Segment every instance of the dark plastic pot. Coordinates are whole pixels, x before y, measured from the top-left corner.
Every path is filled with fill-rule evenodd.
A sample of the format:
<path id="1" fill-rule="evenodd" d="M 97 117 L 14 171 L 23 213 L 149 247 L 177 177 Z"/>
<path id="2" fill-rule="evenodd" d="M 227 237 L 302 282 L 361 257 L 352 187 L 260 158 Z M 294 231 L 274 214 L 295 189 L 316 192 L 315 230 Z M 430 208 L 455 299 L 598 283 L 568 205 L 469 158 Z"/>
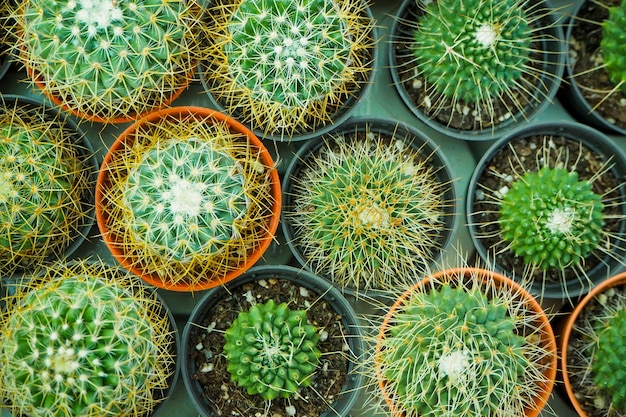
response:
<path id="1" fill-rule="evenodd" d="M 540 64 L 540 68 L 535 69 L 539 78 L 536 82 L 536 88 L 533 92 L 531 103 L 526 106 L 524 110 L 493 126 L 475 130 L 464 130 L 449 126 L 424 113 L 409 95 L 402 79 L 402 74 L 410 70 L 398 65 L 400 55 L 396 48 L 397 44 L 413 37 L 411 30 L 406 22 L 414 22 L 418 18 L 415 14 L 416 3 L 423 3 L 423 0 L 404 0 L 394 18 L 391 34 L 389 53 L 389 60 L 392 79 L 400 97 L 409 110 L 421 121 L 430 127 L 443 134 L 456 139 L 474 141 L 494 140 L 513 130 L 542 112 L 546 107 L 550 105 L 560 86 L 565 60 L 564 34 L 553 15 L 544 11 L 553 8 L 548 1 L 522 3 L 531 9 L 533 25 L 546 28 L 537 32 L 538 36 L 536 49 L 544 51 L 537 60 Z"/>
<path id="2" fill-rule="evenodd" d="M 467 222 L 469 226 L 470 235 L 477 251 L 483 261 L 489 264 L 499 272 L 520 281 L 520 275 L 506 269 L 493 260 L 494 253 L 484 246 L 477 227 L 479 221 L 474 208 L 477 193 L 482 189 L 476 184 L 480 177 L 488 168 L 493 158 L 513 140 L 535 136 L 562 136 L 570 140 L 579 142 L 601 156 L 604 161 L 612 158 L 613 167 L 609 170 L 621 184 L 626 180 L 626 155 L 610 139 L 600 132 L 590 127 L 577 123 L 564 121 L 556 123 L 544 123 L 523 127 L 500 139 L 491 146 L 479 161 L 471 178 L 467 195 L 466 208 Z M 584 295 L 594 286 L 620 270 L 624 267 L 623 260 L 626 255 L 626 248 L 624 242 L 624 237 L 626 233 L 626 222 L 621 220 L 619 233 L 610 239 L 611 252 L 594 267 L 585 273 L 586 277 L 576 277 L 560 282 L 539 282 L 533 281 L 529 290 L 534 295 L 552 299 L 562 300 L 571 299 Z M 622 202 L 617 203 L 622 216 L 626 216 L 626 190 L 620 186 L 619 193 Z"/>
<path id="3" fill-rule="evenodd" d="M 189 361 L 190 339 L 191 330 L 203 322 L 203 317 L 213 308 L 220 299 L 228 295 L 237 288 L 254 281 L 274 279 L 281 280 L 288 280 L 315 292 L 337 312 L 341 318 L 343 326 L 346 332 L 345 340 L 349 347 L 350 360 L 346 384 L 338 398 L 334 401 L 331 408 L 319 417 L 347 416 L 357 399 L 364 383 L 364 376 L 360 373 L 353 372 L 358 367 L 357 361 L 365 350 L 365 345 L 361 336 L 360 325 L 355 312 L 352 307 L 339 291 L 326 281 L 308 272 L 293 267 L 277 265 L 266 265 L 252 268 L 235 280 L 222 287 L 215 288 L 206 293 L 198 303 L 191 314 L 183 332 L 181 356 L 182 376 L 188 394 L 201 416 L 206 417 L 214 417 L 218 414 L 211 402 L 203 393 L 200 383 L 191 377 L 198 371 L 193 361 Z"/>
<path id="4" fill-rule="evenodd" d="M 308 142 L 298 150 L 287 169 L 283 179 L 283 208 L 281 221 L 282 229 L 288 245 L 297 261 L 305 268 L 312 272 L 317 273 L 303 252 L 301 245 L 297 243 L 297 234 L 292 223 L 289 219 L 289 213 L 294 210 L 294 183 L 306 166 L 307 159 L 316 154 L 333 142 L 339 135 L 346 141 L 355 140 L 355 133 L 369 131 L 404 140 L 405 144 L 409 146 L 424 158 L 429 158 L 431 164 L 436 170 L 435 176 L 440 184 L 449 184 L 442 198 L 446 203 L 444 209 L 446 214 L 440 235 L 437 239 L 437 248 L 434 248 L 430 262 L 426 261 L 424 267 L 432 266 L 442 258 L 443 254 L 452 244 L 459 227 L 458 202 L 452 183 L 455 177 L 450 164 L 445 156 L 434 141 L 413 127 L 397 121 L 372 117 L 361 117 L 352 119 L 344 125 L 329 133 Z M 380 290 L 364 291 L 361 288 L 338 288 L 347 293 L 357 295 L 364 292 L 374 296 L 383 294 Z M 332 282 L 332 278 L 328 276 L 323 277 Z"/>

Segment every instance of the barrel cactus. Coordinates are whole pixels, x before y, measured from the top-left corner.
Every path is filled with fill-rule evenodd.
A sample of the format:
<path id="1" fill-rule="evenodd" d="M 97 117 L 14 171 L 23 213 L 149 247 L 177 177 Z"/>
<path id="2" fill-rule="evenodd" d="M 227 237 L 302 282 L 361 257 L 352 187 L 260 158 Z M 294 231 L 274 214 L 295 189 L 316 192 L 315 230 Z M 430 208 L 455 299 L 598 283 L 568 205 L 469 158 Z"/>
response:
<path id="1" fill-rule="evenodd" d="M 35 83 L 45 93 L 67 109 L 86 118 L 102 122 L 115 122 L 129 120 L 154 108 L 162 107 L 187 85 L 199 61 L 203 31 L 200 9 L 195 0 L 152 0 L 140 1 L 118 0 L 28 0 L 14 13 L 21 36 L 17 44 L 18 52 Z"/>
<path id="2" fill-rule="evenodd" d="M 622 53 L 623 41 L 626 36 L 626 2 L 622 1 L 619 5 L 615 6 L 609 8 L 609 17 L 601 23 L 602 27 L 602 39 L 600 45 L 605 67 L 612 81 L 622 93 L 626 94 L 626 59 Z"/>
<path id="3" fill-rule="evenodd" d="M 611 316 L 607 318 L 603 317 L 602 322 L 597 324 L 596 328 L 597 340 L 597 347 L 594 353 L 593 360 L 591 368 L 594 382 L 603 392 L 611 398 L 612 406 L 610 407 L 619 411 L 622 415 L 626 415 L 626 360 L 624 356 L 626 349 L 626 306 L 622 306 L 621 310 L 617 311 Z"/>
<path id="4" fill-rule="evenodd" d="M 300 133 L 310 132 L 331 123 L 349 98 L 358 95 L 369 79 L 372 68 L 374 39 L 372 32 L 374 23 L 367 13 L 367 4 L 361 0 L 296 0 L 221 0 L 209 4 L 208 11 L 211 36 L 207 53 L 207 69 L 203 75 L 208 92 L 224 107 L 227 113 L 235 115 L 241 121 L 266 134 L 289 138 Z"/>
<path id="5" fill-rule="evenodd" d="M 90 217 L 93 207 L 92 195 L 94 164 L 90 160 L 92 152 L 81 143 L 80 133 L 66 123 L 57 113 L 51 114 L 44 106 L 26 104 L 19 101 L 12 103 L 8 101 L 0 104 L 0 256 L 1 270 L 11 272 L 18 269 L 26 269 L 61 257 L 71 244 L 80 237 L 85 227 L 92 224 Z"/>
<path id="6" fill-rule="evenodd" d="M 294 394 L 300 386 L 310 386 L 311 377 L 317 367 L 321 353 L 317 347 L 319 336 L 315 327 L 309 323 L 304 310 L 291 310 L 286 303 L 277 304 L 271 299 L 263 304 L 255 304 L 247 311 L 242 311 L 224 335 L 225 339 L 224 352 L 228 362 L 227 370 L 231 375 L 232 380 L 240 386 L 245 387 L 250 395 L 259 394 L 264 400 L 273 400 L 279 396 L 288 398 Z"/>
<path id="7" fill-rule="evenodd" d="M 0 390 L 1 404 L 11 410 L 15 415 L 85 417 L 109 415 L 122 416 L 149 416 L 157 404 L 164 399 L 165 392 L 173 381 L 176 356 L 175 340 L 170 319 L 155 293 L 144 288 L 129 274 L 97 263 L 89 264 L 83 262 L 70 265 L 56 265 L 40 276 L 32 276 L 15 286 L 17 290 L 0 316 Z"/>
<path id="8" fill-rule="evenodd" d="M 552 268 L 560 269 L 583 264 L 584 260 L 601 242 L 603 235 L 604 217 L 601 196 L 593 192 L 590 181 L 579 181 L 577 172 L 559 168 L 542 167 L 538 172 L 529 171 L 516 180 L 503 197 L 500 207 L 500 225 L 502 237 L 516 255 L 522 257 L 526 263 L 545 269 Z"/>

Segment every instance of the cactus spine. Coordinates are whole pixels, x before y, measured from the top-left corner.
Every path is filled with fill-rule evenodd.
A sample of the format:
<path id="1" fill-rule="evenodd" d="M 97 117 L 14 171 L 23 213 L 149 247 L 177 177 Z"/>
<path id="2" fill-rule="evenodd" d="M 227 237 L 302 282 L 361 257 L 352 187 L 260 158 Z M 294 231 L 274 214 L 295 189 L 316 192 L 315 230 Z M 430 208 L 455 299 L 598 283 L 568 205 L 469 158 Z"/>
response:
<path id="1" fill-rule="evenodd" d="M 43 277 L 32 276 L 20 283 L 7 311 L 3 311 L 0 323 L 0 394 L 5 403 L 17 415 L 49 417 L 58 416 L 148 416 L 171 382 L 175 367 L 175 342 L 168 316 L 155 295 L 141 286 L 131 276 L 99 264 L 90 265 L 83 262 L 72 265 L 57 265 L 45 272 Z"/>
<path id="2" fill-rule="evenodd" d="M 309 324 L 305 310 L 291 310 L 286 303 L 277 304 L 271 299 L 264 304 L 255 304 L 246 312 L 240 312 L 237 318 L 225 333 L 224 352 L 228 361 L 228 370 L 233 381 L 247 389 L 249 395 L 259 394 L 264 400 L 272 400 L 280 396 L 288 398 L 296 392 L 300 386 L 310 386 L 311 378 L 318 364 L 321 353 L 317 347 L 319 338 L 315 326 Z"/>

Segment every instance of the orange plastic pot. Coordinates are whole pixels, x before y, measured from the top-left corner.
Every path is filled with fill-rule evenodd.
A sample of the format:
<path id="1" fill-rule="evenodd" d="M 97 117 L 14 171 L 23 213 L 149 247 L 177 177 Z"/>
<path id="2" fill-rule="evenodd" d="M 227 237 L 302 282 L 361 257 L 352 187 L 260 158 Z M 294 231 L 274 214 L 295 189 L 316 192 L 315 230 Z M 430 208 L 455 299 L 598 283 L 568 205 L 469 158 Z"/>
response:
<path id="1" fill-rule="evenodd" d="M 140 277 L 151 285 L 173 291 L 188 292 L 204 290 L 225 284 L 245 272 L 259 260 L 274 238 L 278 226 L 282 204 L 280 183 L 278 172 L 269 152 L 256 135 L 243 125 L 231 117 L 211 109 L 192 106 L 183 106 L 164 109 L 153 112 L 129 126 L 116 140 L 107 152 L 97 179 L 95 196 L 96 204 L 96 217 L 98 226 L 105 244 L 113 256 L 120 264 Z M 137 131 L 143 126 L 167 118 L 177 123 L 183 123 L 191 117 L 203 122 L 218 123 L 225 123 L 230 131 L 242 135 L 242 141 L 246 140 L 250 147 L 258 153 L 260 161 L 265 168 L 264 174 L 269 175 L 269 202 L 266 208 L 268 212 L 265 224 L 259 226 L 257 243 L 252 251 L 246 255 L 244 261 L 234 266 L 224 274 L 208 274 L 195 283 L 180 282 L 164 280 L 162 275 L 146 272 L 140 260 L 124 243 L 119 233 L 113 232 L 110 228 L 112 218 L 109 209 L 107 191 L 111 185 L 109 165 L 137 140 Z"/>
<path id="2" fill-rule="evenodd" d="M 526 310 L 536 314 L 538 321 L 536 325 L 542 341 L 550 355 L 550 363 L 546 366 L 543 374 L 547 382 L 537 384 L 536 395 L 533 403 L 526 408 L 524 417 L 537 417 L 547 403 L 553 389 L 557 370 L 557 347 L 554 333 L 547 316 L 542 308 L 535 298 L 518 284 L 506 276 L 484 269 L 472 267 L 462 267 L 439 271 L 427 277 L 416 283 L 398 297 L 387 313 L 380 327 L 375 350 L 376 377 L 379 389 L 391 413 L 396 417 L 405 417 L 405 413 L 397 405 L 393 395 L 387 388 L 387 381 L 380 371 L 380 360 L 381 344 L 396 313 L 412 294 L 435 287 L 439 284 L 460 282 L 464 282 L 476 279 L 487 288 L 499 289 L 506 288 L 510 290 L 524 306 Z"/>
<path id="3" fill-rule="evenodd" d="M 578 303 L 562 325 L 559 333 L 560 337 L 559 345 L 560 353 L 560 370 L 562 381 L 562 385 L 572 405 L 578 414 L 582 417 L 588 417 L 588 413 L 583 408 L 575 395 L 575 390 L 572 385 L 569 375 L 568 364 L 568 346 L 573 335 L 574 324 L 587 306 L 600 294 L 611 288 L 623 285 L 626 285 L 626 272 L 622 272 L 607 279 L 596 286 Z"/>

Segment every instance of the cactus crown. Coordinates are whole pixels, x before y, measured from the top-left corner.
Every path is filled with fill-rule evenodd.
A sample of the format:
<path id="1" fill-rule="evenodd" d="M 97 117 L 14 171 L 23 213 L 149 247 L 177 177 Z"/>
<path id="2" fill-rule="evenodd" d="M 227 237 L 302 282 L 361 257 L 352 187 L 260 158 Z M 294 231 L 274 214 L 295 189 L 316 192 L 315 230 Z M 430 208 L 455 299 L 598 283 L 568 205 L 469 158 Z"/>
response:
<path id="1" fill-rule="evenodd" d="M 27 283 L 16 298 L 15 305 L 3 317 L 0 335 L 0 372 L 2 383 L 0 392 L 17 414 L 44 416 L 147 415 L 160 399 L 154 397 L 155 389 L 166 389 L 173 364 L 168 318 L 159 312 L 156 300 L 126 286 L 133 285 L 129 279 L 101 275 L 83 265 L 63 272 L 54 272 L 39 283 Z"/>
<path id="2" fill-rule="evenodd" d="M 611 317 L 604 317 L 599 321 L 596 328 L 597 338 L 597 347 L 594 353 L 592 365 L 591 367 L 594 381 L 597 386 L 611 398 L 612 402 L 612 408 L 619 410 L 622 414 L 626 414 L 626 360 L 624 354 L 626 350 L 626 310 L 623 309 L 615 312 Z"/>
<path id="3" fill-rule="evenodd" d="M 319 336 L 315 327 L 309 323 L 305 311 L 299 310 L 291 310 L 286 303 L 277 304 L 271 299 L 264 304 L 254 304 L 247 312 L 243 310 L 225 333 L 224 352 L 228 361 L 227 369 L 233 381 L 245 388 L 250 395 L 259 394 L 264 400 L 271 400 L 281 396 L 287 399 L 296 392 L 300 386 L 307 386 L 311 384 L 311 377 L 317 367 L 321 353 L 317 347 Z"/>
<path id="4" fill-rule="evenodd" d="M 622 92 L 626 95 L 626 58 L 623 53 L 623 46 L 626 39 L 626 1 L 622 1 L 620 5 L 609 8 L 609 17 L 602 22 L 602 39 L 600 44 L 604 66 L 609 74 L 611 81 L 618 85 Z"/>
<path id="5" fill-rule="evenodd" d="M 577 172 L 559 168 L 542 167 L 539 171 L 526 173 L 516 181 L 503 197 L 500 207 L 500 223 L 502 238 L 507 241 L 516 255 L 523 257 L 524 262 L 546 269 L 551 268 L 561 269 L 574 265 L 580 265 L 583 261 L 598 245 L 601 239 L 604 220 L 601 197 L 593 192 L 589 181 L 579 181 Z"/>
<path id="6" fill-rule="evenodd" d="M 143 1 L 123 0 L 28 0 L 16 13 L 22 36 L 21 52 L 26 66 L 46 93 L 59 98 L 71 109 L 85 115 L 92 115 L 104 121 L 132 117 L 164 104 L 182 87 L 198 62 L 199 49 L 200 23 L 193 0 L 147 0 Z"/>
<path id="7" fill-rule="evenodd" d="M 294 177 L 293 206 L 287 209 L 285 216 L 293 224 L 294 244 L 301 250 L 306 261 L 315 272 L 327 277 L 342 287 L 358 289 L 381 289 L 391 286 L 400 277 L 409 275 L 434 259 L 443 221 L 445 201 L 443 196 L 449 185 L 439 181 L 428 157 L 422 154 L 423 149 L 413 148 L 406 138 L 397 137 L 388 139 L 386 135 L 368 130 L 363 138 L 336 137 L 325 143 L 319 151 L 305 160 L 305 167 Z"/>
<path id="8" fill-rule="evenodd" d="M 412 47 L 418 69 L 434 87 L 436 91 L 447 97 L 477 103 L 486 101 L 491 97 L 501 97 L 519 82 L 529 57 L 531 40 L 529 24 L 524 8 L 519 4 L 519 0 L 450 0 L 428 2 L 414 32 Z"/>

